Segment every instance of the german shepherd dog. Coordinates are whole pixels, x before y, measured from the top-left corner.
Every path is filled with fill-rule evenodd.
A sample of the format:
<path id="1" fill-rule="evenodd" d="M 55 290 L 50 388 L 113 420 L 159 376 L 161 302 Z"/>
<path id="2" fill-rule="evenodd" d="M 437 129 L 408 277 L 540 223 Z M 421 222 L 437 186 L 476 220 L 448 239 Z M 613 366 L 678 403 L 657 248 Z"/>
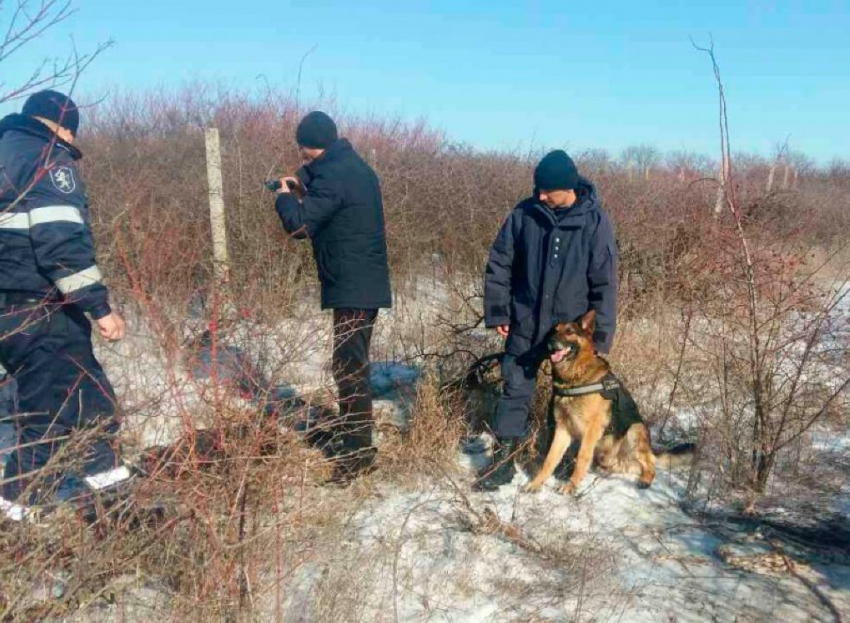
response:
<path id="1" fill-rule="evenodd" d="M 633 400 L 612 376 L 609 363 L 595 353 L 591 339 L 595 324 L 596 312 L 592 309 L 577 322 L 557 324 L 548 342 L 552 370 L 553 386 L 552 407 L 556 426 L 548 453 L 538 475 L 525 487 L 528 492 L 538 491 L 558 466 L 574 438 L 580 439 L 580 447 L 570 481 L 559 489 L 562 494 L 575 494 L 595 458 L 602 470 L 615 474 L 640 470 L 639 488 L 649 488 L 655 477 L 656 458 L 651 448 L 649 430 L 640 418 Z M 593 386 L 604 381 L 617 387 L 623 402 L 632 407 L 631 417 L 626 419 L 614 412 L 610 391 L 593 391 Z M 586 389 L 590 393 L 580 393 Z"/>

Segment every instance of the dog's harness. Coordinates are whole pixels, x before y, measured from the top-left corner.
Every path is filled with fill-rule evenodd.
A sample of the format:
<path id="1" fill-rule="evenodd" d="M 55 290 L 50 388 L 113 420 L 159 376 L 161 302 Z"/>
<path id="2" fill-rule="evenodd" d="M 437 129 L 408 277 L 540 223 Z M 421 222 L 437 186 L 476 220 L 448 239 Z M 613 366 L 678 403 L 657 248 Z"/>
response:
<path id="1" fill-rule="evenodd" d="M 636 403 L 631 395 L 619 379 L 609 372 L 600 381 L 590 384 L 575 386 L 568 385 L 553 378 L 553 394 L 558 397 L 576 397 L 595 393 L 599 393 L 607 400 L 612 401 L 612 416 L 604 434 L 613 434 L 616 439 L 625 436 L 632 425 L 643 422 Z"/>
<path id="2" fill-rule="evenodd" d="M 569 385 L 553 379 L 553 392 L 556 396 L 563 397 L 572 397 L 585 395 L 595 393 L 609 393 L 618 389 L 622 389 L 623 385 L 612 373 L 609 373 L 598 382 L 590 384 L 575 386 Z M 609 395 L 605 397 L 610 399 Z"/>

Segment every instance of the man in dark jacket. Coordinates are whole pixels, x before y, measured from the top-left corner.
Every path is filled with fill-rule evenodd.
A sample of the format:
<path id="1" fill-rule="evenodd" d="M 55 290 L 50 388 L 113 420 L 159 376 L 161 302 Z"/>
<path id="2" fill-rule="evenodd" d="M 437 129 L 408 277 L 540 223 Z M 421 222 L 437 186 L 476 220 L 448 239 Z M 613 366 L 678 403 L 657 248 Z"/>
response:
<path id="1" fill-rule="evenodd" d="M 130 477 L 127 468 L 119 463 L 113 443 L 119 426 L 115 413 L 115 394 L 92 350 L 90 314 L 105 340 L 121 340 L 126 332 L 123 319 L 111 309 L 95 256 L 85 187 L 74 162 L 83 156 L 73 144 L 78 130 L 79 113 L 71 98 L 54 91 L 42 91 L 27 98 L 21 114 L 11 114 L 0 121 L 0 363 L 17 382 L 20 413 L 17 423 L 18 448 L 12 452 L 5 469 L 0 510 L 13 519 L 26 517 L 30 505 L 42 503 L 54 490 L 65 496 L 106 488 Z M 80 464 L 53 474 L 41 473 L 67 440 L 84 433 L 94 438 L 81 455 L 72 457 Z"/>
<path id="2" fill-rule="evenodd" d="M 602 208 L 594 186 L 579 174 L 573 161 L 564 151 L 558 150 L 545 155 L 534 171 L 535 195 L 519 203 L 504 223 L 492 247 L 485 275 L 485 324 L 507 339 L 502 369 L 504 391 L 496 410 L 495 433 L 497 440 L 492 468 L 486 469 L 474 486 L 479 490 L 494 490 L 512 480 L 515 473 L 513 455 L 526 431 L 530 401 L 533 397 L 538 369 L 546 354 L 546 337 L 557 322 L 573 322 L 592 308 L 597 311 L 597 323 L 593 338 L 595 348 L 601 353 L 609 353 L 615 333 L 618 255 L 612 223 Z"/>
<path id="3" fill-rule="evenodd" d="M 339 393 L 340 420 L 334 427 L 334 440 L 328 447 L 337 459 L 336 478 L 344 480 L 370 468 L 376 452 L 372 444 L 373 415 L 369 375 L 369 351 L 372 333 L 378 310 L 392 306 L 382 199 L 378 177 L 368 164 L 356 153 L 348 140 L 339 137 L 333 120 L 324 113 L 315 110 L 303 118 L 297 129 L 296 138 L 305 165 L 299 170 L 297 178 L 283 178 L 276 202 L 276 209 L 286 231 L 299 238 L 309 237 L 312 241 L 321 287 L 321 304 L 323 309 L 332 309 L 334 314 L 333 372 Z M 300 201 L 288 188 L 287 181 L 296 185 L 306 193 Z"/>

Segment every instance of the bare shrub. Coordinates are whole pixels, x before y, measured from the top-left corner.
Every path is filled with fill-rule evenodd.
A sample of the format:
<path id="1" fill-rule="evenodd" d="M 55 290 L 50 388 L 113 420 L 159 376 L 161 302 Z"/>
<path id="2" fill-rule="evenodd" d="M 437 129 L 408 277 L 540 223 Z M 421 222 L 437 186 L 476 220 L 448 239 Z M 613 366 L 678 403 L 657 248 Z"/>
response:
<path id="1" fill-rule="evenodd" d="M 443 390 L 433 375 L 425 378 L 419 386 L 408 430 L 404 431 L 390 443 L 382 445 L 381 461 L 386 464 L 387 473 L 408 477 L 426 474 L 454 474 L 457 470 L 456 458 L 460 440 L 465 432 L 464 401 L 459 391 Z"/>
<path id="2" fill-rule="evenodd" d="M 314 363 L 330 354 L 314 304 L 315 272 L 309 248 L 282 234 L 262 179 L 298 167 L 292 137 L 303 108 L 286 92 L 250 95 L 225 87 L 194 85 L 189 89 L 117 96 L 93 111 L 81 140 L 100 256 L 116 297 L 130 313 L 133 344 L 109 349 L 126 414 L 125 435 L 131 455 L 148 456 L 147 424 L 168 428 L 169 453 L 155 455 L 137 495 L 140 507 L 165 510 L 154 522 L 99 522 L 93 529 L 70 516 L 58 535 L 28 525 L 4 530 L 0 547 L 3 611 L 9 618 L 87 616 L 101 608 L 118 610 L 135 591 L 153 589 L 162 599 L 154 618 L 224 619 L 295 618 L 299 612 L 314 620 L 374 620 L 376 604 L 395 615 L 403 593 L 424 576 L 404 562 L 404 549 L 422 543 L 420 553 L 460 531 L 471 561 L 485 537 L 530 552 L 546 582 L 539 584 L 503 582 L 495 588 L 555 604 L 611 561 L 596 551 L 584 558 L 580 547 L 535 543 L 524 527 L 486 513 L 463 497 L 465 477 L 455 458 L 463 434 L 484 429 L 495 396 L 468 399 L 449 385 L 478 357 L 500 350 L 501 342 L 482 328 L 481 273 L 493 237 L 514 203 L 531 192 L 531 173 L 537 154 L 482 153 L 454 143 L 425 124 L 337 114 L 332 100 L 313 104 L 328 109 L 382 179 L 393 277 L 399 305 L 379 321 L 379 353 L 423 366 L 428 372 L 417 391 L 406 431 L 385 426 L 378 471 L 346 491 L 322 487 L 329 463 L 267 409 L 274 398 L 256 389 L 297 385 L 311 405 L 325 410 L 334 401 L 326 371 Z M 764 487 L 771 472 L 789 473 L 809 455 L 808 435 L 821 423 L 846 424 L 838 391 L 846 378 L 846 333 L 838 321 L 848 274 L 839 234 L 848 213 L 846 168 L 801 172 L 796 188 L 765 193 L 768 163 L 754 160 L 734 180 L 739 212 L 715 215 L 716 186 L 703 178 L 715 164 L 683 153 L 664 161 L 660 153 L 646 149 L 641 172 L 597 150 L 578 155 L 579 165 L 597 185 L 617 228 L 621 254 L 621 318 L 615 363 L 652 422 L 673 437 L 696 433 L 704 455 L 693 478 L 725 487 Z M 213 290 L 202 129 L 211 124 L 221 129 L 232 280 L 226 293 Z M 212 368 L 197 374 L 200 343 L 216 357 L 233 345 L 251 353 L 250 381 L 238 386 Z M 390 494 L 405 496 L 380 537 L 363 537 L 363 517 Z M 454 595 L 475 592 L 475 578 L 456 560 L 445 565 L 457 580 Z M 452 505 L 451 522 L 415 523 L 431 502 Z M 31 587 L 62 577 L 62 598 L 34 602 Z M 543 382 L 531 418 L 536 429 L 546 428 L 547 387 Z M 311 365 L 319 379 L 297 384 L 298 375 Z M 676 419 L 684 410 L 694 414 L 694 431 Z M 741 248 L 741 228 L 749 244 L 749 272 Z"/>

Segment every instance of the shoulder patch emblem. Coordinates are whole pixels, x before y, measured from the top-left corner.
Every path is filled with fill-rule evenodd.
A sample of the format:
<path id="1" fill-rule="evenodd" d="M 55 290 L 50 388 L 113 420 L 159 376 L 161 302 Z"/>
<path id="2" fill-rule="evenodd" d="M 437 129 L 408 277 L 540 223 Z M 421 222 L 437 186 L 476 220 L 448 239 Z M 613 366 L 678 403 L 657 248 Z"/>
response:
<path id="1" fill-rule="evenodd" d="M 74 176 L 73 168 L 66 166 L 59 166 L 50 169 L 49 174 L 52 183 L 56 189 L 65 194 L 72 194 L 76 189 L 76 182 Z"/>

